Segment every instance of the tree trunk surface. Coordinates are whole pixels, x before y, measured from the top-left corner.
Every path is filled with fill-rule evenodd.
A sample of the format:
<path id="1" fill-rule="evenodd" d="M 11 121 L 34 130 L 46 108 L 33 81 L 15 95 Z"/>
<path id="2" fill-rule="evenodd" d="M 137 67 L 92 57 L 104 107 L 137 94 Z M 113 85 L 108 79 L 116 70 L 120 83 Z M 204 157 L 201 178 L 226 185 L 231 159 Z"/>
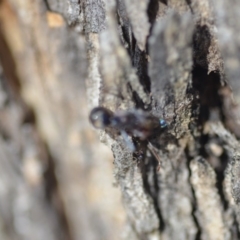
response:
<path id="1" fill-rule="evenodd" d="M 0 0 L 0 240 L 108 240 L 158 240 L 181 240 L 192 239 L 215 240 L 240 239 L 240 39 L 240 2 L 231 0 L 129 0 Z M 123 135 L 109 130 L 94 131 L 88 120 L 90 110 L 101 105 L 113 112 L 141 110 L 166 122 L 167 126 L 162 132 L 141 141 L 129 136 L 124 140 Z"/>

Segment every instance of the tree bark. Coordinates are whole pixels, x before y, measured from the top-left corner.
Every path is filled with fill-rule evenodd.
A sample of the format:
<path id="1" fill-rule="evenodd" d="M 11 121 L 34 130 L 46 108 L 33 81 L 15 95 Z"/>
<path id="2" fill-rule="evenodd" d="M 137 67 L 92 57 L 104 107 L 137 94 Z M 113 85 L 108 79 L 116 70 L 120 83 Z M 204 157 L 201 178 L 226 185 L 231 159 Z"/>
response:
<path id="1" fill-rule="evenodd" d="M 0 0 L 0 180 L 0 239 L 67 239 L 71 240 L 94 239 L 172 239 L 176 240 L 189 239 L 240 239 L 240 155 L 239 151 L 240 91 L 240 40 L 238 36 L 240 25 L 238 18 L 240 11 L 240 3 L 232 0 L 193 0 L 189 1 L 177 0 L 107 0 L 66 0 L 60 1 Z M 111 134 L 110 130 L 94 132 L 88 121 L 89 111 L 96 106 L 102 106 L 113 111 L 142 109 L 146 113 L 165 120 L 168 126 L 162 133 L 141 142 L 135 152 L 131 150 L 120 134 Z M 129 138 L 135 145 L 137 139 Z M 157 163 L 160 158 L 160 169 Z M 107 147 L 100 143 L 99 138 Z"/>

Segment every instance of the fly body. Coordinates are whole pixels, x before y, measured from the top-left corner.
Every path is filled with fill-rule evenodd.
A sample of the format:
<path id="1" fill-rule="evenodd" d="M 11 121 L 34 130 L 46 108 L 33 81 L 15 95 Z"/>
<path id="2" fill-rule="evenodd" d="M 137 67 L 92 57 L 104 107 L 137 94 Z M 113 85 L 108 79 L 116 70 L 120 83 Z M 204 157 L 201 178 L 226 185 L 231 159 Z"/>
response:
<path id="1" fill-rule="evenodd" d="M 129 135 L 133 137 L 138 138 L 141 140 L 146 140 L 151 136 L 161 132 L 167 125 L 166 121 L 164 119 L 160 119 L 145 112 L 141 110 L 119 111 L 115 113 L 103 107 L 95 107 L 91 112 L 89 118 L 94 127 L 101 129 L 109 128 L 113 128 L 119 131 L 119 132 L 124 131 Z"/>

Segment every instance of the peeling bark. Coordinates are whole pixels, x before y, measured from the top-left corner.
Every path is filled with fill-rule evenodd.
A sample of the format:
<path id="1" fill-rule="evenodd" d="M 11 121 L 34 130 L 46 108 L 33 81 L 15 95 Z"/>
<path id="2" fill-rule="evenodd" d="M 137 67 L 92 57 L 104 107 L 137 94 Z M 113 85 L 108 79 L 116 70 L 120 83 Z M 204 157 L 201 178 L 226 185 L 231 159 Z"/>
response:
<path id="1" fill-rule="evenodd" d="M 106 1 L 100 0 L 66 0 L 62 1 L 0 0 L 0 211 L 0 239 L 7 239 L 147 239 L 207 239 L 240 239 L 240 181 L 239 124 L 240 120 L 239 99 L 239 49 L 240 41 L 238 35 L 240 6 L 236 1 L 188 0 L 143 0 L 139 1 L 113 0 Z M 141 110 L 148 114 L 165 120 L 168 126 L 144 140 L 109 128 L 99 131 L 98 138 L 108 146 L 101 144 L 88 122 L 89 111 L 96 106 L 102 106 L 114 112 Z M 111 148 L 113 157 L 109 152 Z"/>

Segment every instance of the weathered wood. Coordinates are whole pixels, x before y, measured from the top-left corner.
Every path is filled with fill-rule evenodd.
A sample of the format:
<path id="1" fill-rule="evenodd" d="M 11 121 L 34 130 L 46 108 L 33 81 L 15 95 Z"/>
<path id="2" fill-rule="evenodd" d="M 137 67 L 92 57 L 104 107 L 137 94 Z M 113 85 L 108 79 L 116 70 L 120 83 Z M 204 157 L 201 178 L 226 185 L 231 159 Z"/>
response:
<path id="1" fill-rule="evenodd" d="M 62 1 L 0 0 L 0 7 L 0 226 L 0 239 L 7 239 L 145 239 L 207 239 L 240 239 L 240 182 L 239 123 L 240 119 L 239 100 L 239 47 L 240 41 L 238 35 L 240 6 L 236 1 L 190 0 L 143 0 L 139 1 L 113 0 L 66 0 Z M 160 134 L 143 141 L 129 136 L 130 146 L 136 145 L 135 152 L 130 148 L 122 135 L 109 129 L 99 131 L 100 140 L 109 147 L 104 146 L 95 135 L 88 122 L 89 110 L 100 105 L 113 111 L 141 109 L 147 113 L 166 120 L 168 127 Z M 157 162 L 160 158 L 160 169 Z M 113 156 L 108 152 L 111 148 Z"/>

